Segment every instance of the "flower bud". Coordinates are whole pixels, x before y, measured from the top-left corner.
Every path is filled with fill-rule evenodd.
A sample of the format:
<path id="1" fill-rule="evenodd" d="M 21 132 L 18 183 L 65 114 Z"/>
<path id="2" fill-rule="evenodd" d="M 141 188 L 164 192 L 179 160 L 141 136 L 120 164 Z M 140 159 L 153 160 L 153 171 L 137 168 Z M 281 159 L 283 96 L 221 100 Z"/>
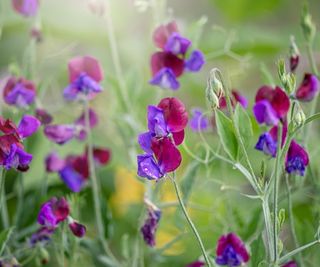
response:
<path id="1" fill-rule="evenodd" d="M 50 259 L 50 256 L 48 252 L 44 247 L 40 247 L 40 254 L 41 264 L 44 265 L 48 264 Z"/>
<path id="2" fill-rule="evenodd" d="M 299 127 L 303 125 L 306 119 L 306 117 L 302 109 L 301 108 L 300 106 L 298 110 L 294 116 L 293 121 L 296 127 Z"/>
<path id="3" fill-rule="evenodd" d="M 307 42 L 311 43 L 313 40 L 315 36 L 316 31 L 316 27 L 312 20 L 311 13 L 310 15 L 308 5 L 304 5 L 302 13 L 301 21 L 301 25 L 304 36 Z"/>
<path id="4" fill-rule="evenodd" d="M 220 97 L 224 95 L 224 90 L 222 82 L 216 77 L 216 71 L 219 71 L 216 69 L 214 69 L 210 71 L 210 75 L 207 82 L 206 95 L 206 97 L 212 109 L 214 110 L 220 106 L 219 103 L 219 101 Z"/>
<path id="5" fill-rule="evenodd" d="M 291 36 L 290 52 L 290 71 L 293 72 L 295 71 L 299 63 L 300 55 L 299 49 L 298 48 L 295 42 L 294 36 Z"/>

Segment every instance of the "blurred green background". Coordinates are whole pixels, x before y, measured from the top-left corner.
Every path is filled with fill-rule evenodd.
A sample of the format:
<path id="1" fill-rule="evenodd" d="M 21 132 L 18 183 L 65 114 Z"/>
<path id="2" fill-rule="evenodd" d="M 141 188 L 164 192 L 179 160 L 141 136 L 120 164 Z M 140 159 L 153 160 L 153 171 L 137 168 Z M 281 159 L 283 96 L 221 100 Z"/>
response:
<path id="1" fill-rule="evenodd" d="M 119 258 L 128 259 L 128 267 L 133 258 L 139 258 L 138 266 L 182 266 L 197 259 L 201 254 L 197 244 L 178 207 L 172 184 L 165 179 L 157 183 L 148 183 L 136 176 L 136 155 L 140 152 L 136 140 L 139 133 L 146 130 L 146 107 L 150 104 L 156 105 L 162 97 L 177 96 L 185 103 L 188 110 L 197 106 L 206 109 L 205 92 L 206 82 L 209 70 L 214 67 L 221 68 L 231 87 L 239 90 L 249 99 L 251 108 L 256 90 L 263 84 L 270 83 L 279 84 L 275 63 L 279 58 L 288 56 L 290 35 L 294 35 L 301 52 L 301 62 L 298 69 L 298 84 L 306 71 L 310 71 L 305 51 L 305 46 L 299 24 L 303 1 L 293 0 L 183 0 L 114 0 L 108 1 L 60 0 L 40 0 L 41 6 L 39 15 L 35 18 L 27 19 L 13 12 L 9 0 L 0 0 L 0 23 L 1 27 L 0 52 L 0 77 L 4 78 L 11 70 L 37 82 L 39 102 L 55 117 L 55 123 L 70 123 L 82 113 L 81 106 L 76 103 L 66 103 L 62 96 L 62 89 L 68 84 L 67 65 L 69 59 L 78 55 L 92 55 L 102 63 L 106 75 L 103 83 L 104 91 L 90 103 L 100 117 L 100 124 L 93 132 L 96 145 L 109 147 L 112 151 L 112 162 L 98 171 L 102 185 L 105 221 L 112 250 Z M 237 232 L 251 248 L 252 259 L 249 266 L 255 267 L 265 256 L 262 239 L 263 219 L 259 201 L 246 198 L 241 193 L 252 193 L 245 180 L 239 172 L 216 160 L 207 165 L 197 163 L 182 146 L 183 163 L 178 172 L 178 178 L 188 199 L 188 209 L 204 240 L 206 247 L 214 254 L 216 242 L 220 235 L 228 231 Z M 72 195 L 56 175 L 47 175 L 44 168 L 43 159 L 53 148 L 63 155 L 83 152 L 85 145 L 74 141 L 61 147 L 48 143 L 41 131 L 28 142 L 28 150 L 35 154 L 30 170 L 23 178 L 26 195 L 23 210 L 16 230 L 21 241 L 35 229 L 36 216 L 40 205 L 52 195 L 68 195 L 71 199 L 79 218 L 88 226 L 88 235 L 79 245 L 78 266 L 108 266 L 107 259 L 92 241 L 96 236 L 90 189 L 83 190 L 78 196 Z M 193 41 L 193 47 L 205 52 L 207 63 L 200 73 L 183 75 L 178 93 L 153 87 L 148 84 L 151 73 L 149 67 L 150 56 L 156 49 L 152 42 L 152 32 L 157 25 L 172 19 L 177 20 L 181 33 Z M 292 181 L 294 188 L 294 210 L 299 242 L 303 244 L 312 240 L 318 226 L 319 216 L 319 188 L 317 147 L 310 147 L 312 157 L 310 170 L 306 177 Z M 139 228 L 144 217 L 143 198 L 146 191 L 155 203 L 163 207 L 163 214 L 157 234 L 157 246 L 153 249 L 146 247 L 140 237 Z M 10 172 L 7 184 L 9 214 L 13 218 L 16 210 L 17 180 L 15 172 Z M 204 152 L 199 135 L 187 129 L 185 144 L 194 154 L 202 157 Z M 114 56 L 107 24 L 112 20 L 122 70 L 119 74 L 113 60 Z M 258 173 L 264 156 L 253 149 L 260 131 L 256 125 L 255 132 L 249 151 Z M 320 258 L 317 247 L 303 253 L 307 266 L 319 267 Z M 284 252 L 294 248 L 287 221 L 281 233 L 285 244 Z M 1 109 L 5 116 L 18 120 L 22 114 L 0 102 Z M 314 0 L 309 2 L 314 21 L 319 26 L 320 1 Z M 39 27 L 42 33 L 42 41 L 37 43 L 30 39 L 30 28 Z M 220 146 L 215 131 L 204 134 L 212 147 Z M 37 194 L 47 178 L 49 185 L 48 195 Z M 92 6 L 98 7 L 104 4 L 104 16 L 92 13 Z M 286 193 L 282 185 L 281 207 L 287 208 Z M 316 142 L 319 128 L 314 130 L 312 137 Z M 57 266 L 53 256 L 49 266 Z M 319 37 L 315 43 L 315 49 L 319 48 Z M 308 114 L 308 105 L 304 110 Z M 314 56 L 319 59 L 317 51 Z"/>

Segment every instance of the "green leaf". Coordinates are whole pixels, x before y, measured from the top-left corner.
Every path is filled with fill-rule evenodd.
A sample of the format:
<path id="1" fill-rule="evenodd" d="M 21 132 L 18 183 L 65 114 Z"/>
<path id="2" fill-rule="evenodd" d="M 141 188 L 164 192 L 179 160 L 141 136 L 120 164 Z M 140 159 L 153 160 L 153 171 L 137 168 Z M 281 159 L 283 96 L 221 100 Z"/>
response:
<path id="1" fill-rule="evenodd" d="M 215 113 L 217 129 L 220 140 L 224 149 L 231 159 L 236 160 L 238 153 L 238 145 L 236 137 L 234 131 L 233 126 L 231 121 L 225 114 L 218 110 L 217 109 Z"/>
<path id="2" fill-rule="evenodd" d="M 183 194 L 183 198 L 184 202 L 187 202 L 192 191 L 193 185 L 194 185 L 197 171 L 200 165 L 201 164 L 197 161 L 193 161 L 188 167 L 186 171 L 182 181 L 181 182 L 181 190 Z"/>
<path id="3" fill-rule="evenodd" d="M 0 234 L 0 256 L 1 256 L 13 232 L 14 227 L 10 227 L 12 228 L 9 228 L 5 230 L 3 230 Z"/>
<path id="4" fill-rule="evenodd" d="M 266 266 L 268 265 L 264 265 L 263 261 L 265 257 L 265 249 L 263 241 L 261 234 L 254 242 L 253 241 L 250 247 L 251 247 L 251 265 L 249 265 L 253 267 L 260 266 Z"/>
<path id="5" fill-rule="evenodd" d="M 249 116 L 242 106 L 238 105 L 237 104 L 235 111 L 235 125 L 239 130 L 241 136 L 245 145 L 249 145 L 251 140 L 252 140 L 253 132 L 251 121 Z"/>

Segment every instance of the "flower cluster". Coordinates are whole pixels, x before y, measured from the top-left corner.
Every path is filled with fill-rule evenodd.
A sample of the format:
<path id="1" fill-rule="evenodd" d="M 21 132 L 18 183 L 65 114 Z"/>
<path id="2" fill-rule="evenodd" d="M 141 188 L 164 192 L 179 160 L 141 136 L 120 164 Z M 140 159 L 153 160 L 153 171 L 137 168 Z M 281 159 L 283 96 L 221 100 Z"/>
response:
<path id="1" fill-rule="evenodd" d="M 281 146 L 283 146 L 287 135 L 287 116 L 290 106 L 290 100 L 286 93 L 278 86 L 274 89 L 268 86 L 263 86 L 257 92 L 253 109 L 254 114 L 256 119 L 259 124 L 265 124 L 268 126 L 274 126 L 268 131 L 263 133 L 255 146 L 256 149 L 262 151 L 266 154 L 274 157 L 276 156 L 278 140 L 278 126 L 281 122 L 282 126 L 281 141 Z M 307 153 L 302 146 L 298 144 L 294 139 L 290 144 L 288 152 L 286 156 L 285 168 L 288 173 L 294 173 L 303 176 L 305 173 L 305 169 L 309 162 L 309 158 Z M 298 88 L 296 96 L 303 90 L 304 100 L 310 99 L 310 95 L 314 95 L 314 90 L 313 86 L 304 84 Z M 310 88 L 307 90 L 303 88 Z M 311 80 L 310 83 L 314 83 Z"/>
<path id="2" fill-rule="evenodd" d="M 155 246 L 156 242 L 155 240 L 155 236 L 161 216 L 161 210 L 158 208 L 152 203 L 147 199 L 145 199 L 145 203 L 147 207 L 147 218 L 146 218 L 144 223 L 140 230 L 146 244 L 152 247 Z"/>
<path id="3" fill-rule="evenodd" d="M 71 191 L 76 192 L 81 191 L 83 187 L 87 184 L 89 177 L 89 167 L 88 152 L 87 148 L 82 155 L 68 155 L 65 159 L 61 159 L 56 152 L 53 152 L 48 155 L 45 160 L 47 172 L 57 172 L 62 180 Z M 102 166 L 107 165 L 111 157 L 111 153 L 108 149 L 95 147 L 93 150 L 93 154 L 94 160 L 97 166 Z"/>
<path id="4" fill-rule="evenodd" d="M 191 41 L 180 35 L 176 22 L 172 21 L 166 25 L 161 25 L 154 31 L 153 40 L 155 44 L 162 51 L 155 52 L 151 57 L 151 68 L 153 77 L 150 81 L 150 84 L 173 90 L 176 90 L 181 86 L 177 78 L 181 76 L 185 71 L 196 72 L 200 70 L 205 62 L 204 56 L 200 50 L 193 50 L 187 60 L 186 57 L 189 49 L 191 45 Z"/>
<path id="5" fill-rule="evenodd" d="M 145 177 L 151 180 L 157 180 L 166 174 L 175 170 L 180 166 L 181 160 L 181 155 L 177 147 L 179 145 L 184 141 L 184 129 L 188 122 L 188 116 L 184 104 L 176 98 L 163 98 L 157 106 L 148 106 L 148 132 L 140 134 L 138 140 L 141 148 L 146 153 L 137 156 L 138 174 L 141 177 Z"/>
<path id="6" fill-rule="evenodd" d="M 34 245 L 38 243 L 45 243 L 49 241 L 51 236 L 62 222 L 67 221 L 70 229 L 73 234 L 78 237 L 83 237 L 86 232 L 86 227 L 73 219 L 70 215 L 70 208 L 67 200 L 63 197 L 59 199 L 54 197 L 48 201 L 43 204 L 40 209 L 37 220 L 41 227 L 37 232 L 32 235 L 30 241 L 31 245 Z"/>
<path id="7" fill-rule="evenodd" d="M 32 160 L 32 155 L 27 153 L 24 149 L 23 142 L 24 139 L 30 136 L 37 131 L 40 126 L 40 121 L 34 117 L 29 115 L 24 115 L 19 123 L 18 128 L 10 119 L 5 119 L 0 116 L 0 165 L 7 169 L 15 168 L 20 171 L 26 171 L 29 169 L 29 165 Z"/>

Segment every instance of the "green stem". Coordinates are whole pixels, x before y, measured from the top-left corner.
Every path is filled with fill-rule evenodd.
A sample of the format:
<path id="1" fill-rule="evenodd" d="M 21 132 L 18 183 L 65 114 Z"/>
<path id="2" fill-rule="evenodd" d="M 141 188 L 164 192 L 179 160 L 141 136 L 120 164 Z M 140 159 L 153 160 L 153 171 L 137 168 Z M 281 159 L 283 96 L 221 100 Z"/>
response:
<path id="1" fill-rule="evenodd" d="M 270 210 L 268 200 L 268 198 L 264 198 L 262 204 L 265 221 L 266 229 L 267 240 L 267 244 L 269 244 L 268 248 L 269 250 L 269 258 L 272 259 L 274 258 L 274 251 L 272 239 L 273 235 L 272 234 L 272 225 L 271 221 Z"/>
<path id="2" fill-rule="evenodd" d="M 22 173 L 18 173 L 18 175 L 17 180 L 18 178 L 17 185 L 17 201 L 16 216 L 14 221 L 14 225 L 17 226 L 19 225 L 19 223 L 23 207 L 24 199 L 24 184 L 23 177 Z"/>
<path id="3" fill-rule="evenodd" d="M 92 185 L 92 193 L 93 197 L 96 222 L 99 238 L 102 244 L 104 249 L 110 258 L 118 265 L 118 262 L 108 245 L 105 239 L 105 231 L 103 221 L 101 214 L 100 192 L 98 184 L 98 180 L 96 174 L 94 165 L 93 146 L 91 130 L 90 125 L 90 115 L 89 104 L 87 99 L 85 99 L 84 102 L 85 124 L 87 136 L 88 153 L 89 169 L 90 176 Z"/>
<path id="4" fill-rule="evenodd" d="M 1 181 L 0 196 L 0 207 L 2 220 L 4 229 L 9 228 L 10 223 L 9 220 L 8 212 L 7 207 L 7 202 L 5 192 L 5 169 L 3 169 L 1 177 Z"/>
<path id="5" fill-rule="evenodd" d="M 177 197 L 183 212 L 194 234 L 200 246 L 201 250 L 208 267 L 211 267 L 211 263 L 210 262 L 209 257 L 208 257 L 202 241 L 200 236 L 196 228 L 188 214 L 182 199 L 180 191 L 177 183 L 175 179 L 175 177 L 174 177 L 170 180 L 172 180 L 176 193 Z"/>
<path id="6" fill-rule="evenodd" d="M 274 262 L 277 263 L 278 259 L 278 228 L 278 200 L 279 180 L 279 176 L 281 172 L 280 159 L 281 159 L 280 150 L 281 152 L 282 128 L 282 124 L 278 124 L 278 129 L 277 138 L 278 142 L 277 149 L 277 154 L 275 164 L 275 170 L 273 182 L 274 182 L 273 207 L 273 236 Z"/>
<path id="7" fill-rule="evenodd" d="M 292 205 L 291 190 L 289 180 L 289 175 L 285 175 L 287 191 L 288 201 L 288 212 L 290 224 L 291 231 L 295 247 L 299 247 L 299 243 L 297 237 L 295 229 L 293 211 Z M 298 253 L 298 257 L 299 265 L 300 267 L 304 267 L 304 264 L 301 253 Z"/>
<path id="8" fill-rule="evenodd" d="M 309 243 L 294 250 L 290 252 L 284 256 L 280 258 L 278 262 L 279 264 L 283 264 L 288 260 L 298 253 L 300 253 L 304 250 L 309 248 L 319 243 L 320 243 L 319 239 Z"/>

